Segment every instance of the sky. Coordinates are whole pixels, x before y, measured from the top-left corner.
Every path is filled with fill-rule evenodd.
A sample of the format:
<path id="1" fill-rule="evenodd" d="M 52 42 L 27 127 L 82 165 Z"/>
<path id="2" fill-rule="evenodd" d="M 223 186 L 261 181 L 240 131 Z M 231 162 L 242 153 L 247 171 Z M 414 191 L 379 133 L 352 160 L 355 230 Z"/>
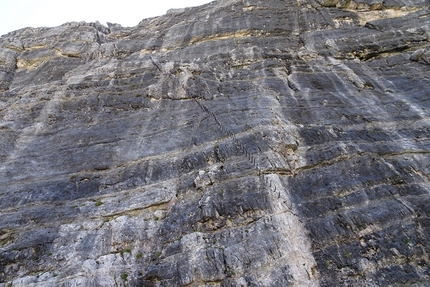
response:
<path id="1" fill-rule="evenodd" d="M 113 0 L 70 0 L 66 1 L 62 0 L 0 0 L 0 35 L 16 30 L 27 27 L 51 27 L 58 26 L 64 23 L 74 21 L 80 21 L 93 22 L 98 21 L 106 26 L 106 22 L 117 23 L 123 26 L 135 26 L 143 19 L 165 14 L 170 8 L 182 8 L 196 6 L 211 2 L 211 0 Z"/>

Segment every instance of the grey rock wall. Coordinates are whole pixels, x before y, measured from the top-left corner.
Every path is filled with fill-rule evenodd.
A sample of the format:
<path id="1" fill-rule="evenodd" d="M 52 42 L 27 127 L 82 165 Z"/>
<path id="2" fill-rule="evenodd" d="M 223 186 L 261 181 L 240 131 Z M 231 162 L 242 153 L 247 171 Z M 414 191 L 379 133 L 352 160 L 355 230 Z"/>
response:
<path id="1" fill-rule="evenodd" d="M 171 10 L 164 16 L 142 20 L 138 26 L 127 28 L 117 24 L 69 23 L 53 28 L 25 28 L 0 37 L 0 286 L 428 286 L 430 282 L 429 258 L 430 248 L 430 121 L 430 18 L 428 1 L 355 1 L 224 0 L 193 8 Z"/>

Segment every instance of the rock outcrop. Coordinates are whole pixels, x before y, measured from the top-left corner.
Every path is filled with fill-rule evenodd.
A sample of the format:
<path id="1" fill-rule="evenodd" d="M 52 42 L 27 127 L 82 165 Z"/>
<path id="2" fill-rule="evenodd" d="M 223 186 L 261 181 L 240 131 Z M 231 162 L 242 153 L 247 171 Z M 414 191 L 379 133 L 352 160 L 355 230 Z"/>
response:
<path id="1" fill-rule="evenodd" d="M 337 0 L 220 0 L 198 7 L 170 11 L 164 16 L 144 20 L 136 27 L 126 28 L 116 24 L 69 23 L 53 28 L 26 28 L 0 37 L 0 282 L 0 286 L 382 286 L 428 286 L 430 282 L 430 118 L 430 17 L 428 0 L 364 0 L 360 2 Z"/>

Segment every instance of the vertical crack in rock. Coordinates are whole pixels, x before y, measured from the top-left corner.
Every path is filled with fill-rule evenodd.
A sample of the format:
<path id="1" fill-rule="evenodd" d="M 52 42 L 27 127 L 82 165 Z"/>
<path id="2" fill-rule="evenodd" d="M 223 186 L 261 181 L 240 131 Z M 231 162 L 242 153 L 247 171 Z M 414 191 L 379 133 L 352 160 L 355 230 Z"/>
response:
<path id="1" fill-rule="evenodd" d="M 286 245 L 285 255 L 291 272 L 292 279 L 292 286 L 320 286 L 319 283 L 316 262 L 313 256 L 311 244 L 306 229 L 297 212 L 289 194 L 288 188 L 284 186 L 279 177 L 275 174 L 270 174 L 265 176 L 268 180 L 273 196 L 274 204 L 278 204 L 278 210 L 279 214 L 274 216 L 279 221 L 280 231 L 285 237 Z"/>

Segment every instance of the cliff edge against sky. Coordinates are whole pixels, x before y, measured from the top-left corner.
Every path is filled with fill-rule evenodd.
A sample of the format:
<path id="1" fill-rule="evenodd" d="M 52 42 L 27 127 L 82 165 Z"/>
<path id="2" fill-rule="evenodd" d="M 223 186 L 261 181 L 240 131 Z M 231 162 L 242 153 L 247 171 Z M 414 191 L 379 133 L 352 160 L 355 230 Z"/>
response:
<path id="1" fill-rule="evenodd" d="M 364 0 L 360 2 L 337 0 L 222 0 L 198 7 L 170 11 L 164 16 L 144 20 L 136 27 L 126 28 L 115 24 L 69 23 L 53 28 L 25 28 L 0 37 L 0 287 L 13 286 L 362 286 L 428 286 L 430 282 L 430 120 L 430 17 L 428 0 Z"/>

